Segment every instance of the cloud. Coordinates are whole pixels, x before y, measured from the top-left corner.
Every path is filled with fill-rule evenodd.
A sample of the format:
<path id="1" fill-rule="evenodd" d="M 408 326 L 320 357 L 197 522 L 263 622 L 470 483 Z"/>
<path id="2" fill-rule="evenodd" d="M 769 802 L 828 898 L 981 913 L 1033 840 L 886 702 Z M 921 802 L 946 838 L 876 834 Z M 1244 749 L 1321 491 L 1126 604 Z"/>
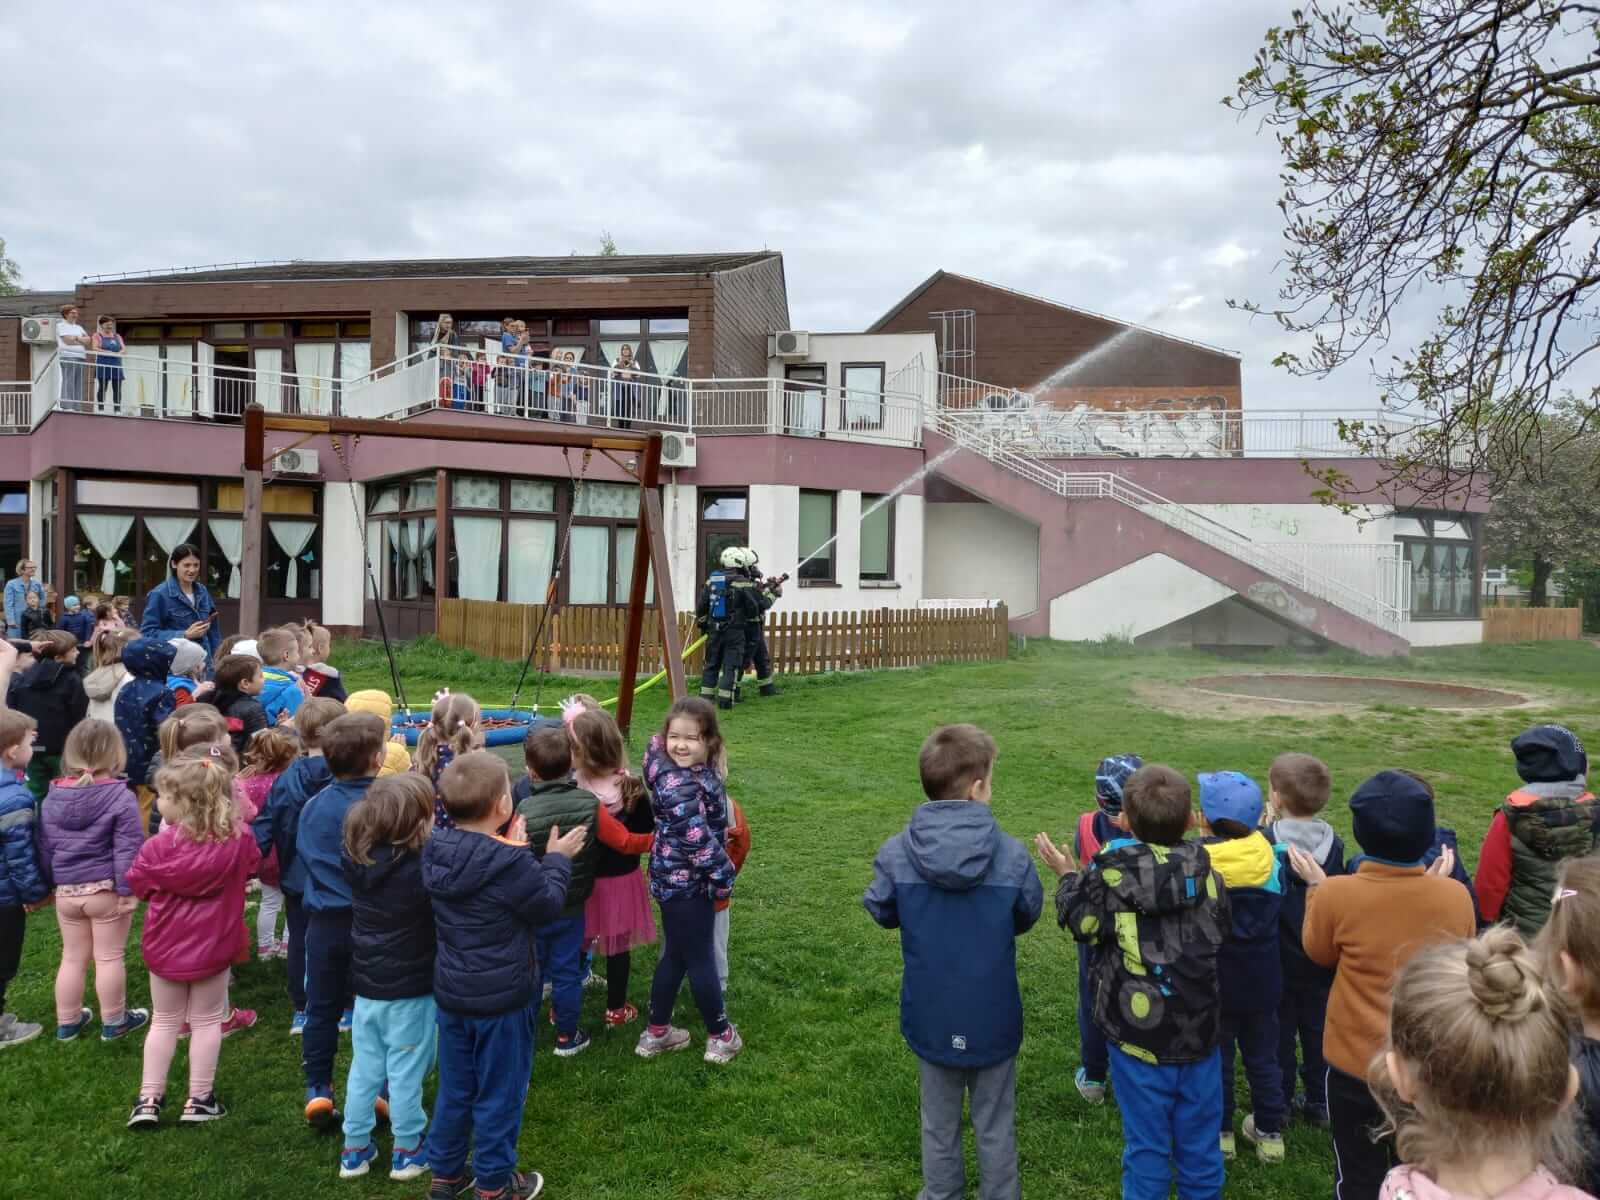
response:
<path id="1" fill-rule="evenodd" d="M 1230 240 L 1216 247 L 1206 255 L 1203 260 L 1207 265 L 1226 271 L 1230 271 L 1255 257 L 1257 251 L 1240 246 L 1237 242 Z"/>

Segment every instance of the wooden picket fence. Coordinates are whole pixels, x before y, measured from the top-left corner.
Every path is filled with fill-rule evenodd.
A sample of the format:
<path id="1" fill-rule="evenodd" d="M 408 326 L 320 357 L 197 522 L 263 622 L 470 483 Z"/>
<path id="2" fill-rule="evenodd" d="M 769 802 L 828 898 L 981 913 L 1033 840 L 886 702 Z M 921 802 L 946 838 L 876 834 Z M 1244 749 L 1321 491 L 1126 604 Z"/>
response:
<path id="1" fill-rule="evenodd" d="M 1482 609 L 1484 627 L 1483 640 L 1487 643 L 1504 643 L 1543 640 L 1576 640 L 1582 636 L 1582 607 L 1564 608 L 1492 607 Z"/>
<path id="2" fill-rule="evenodd" d="M 842 612 L 769 612 L 764 628 L 775 671 L 792 675 L 1004 659 L 1008 651 L 1007 610 L 1001 606 L 987 609 L 940 611 L 888 608 Z M 615 673 L 620 670 L 626 610 L 608 606 L 564 606 L 551 617 L 539 641 L 548 648 L 539 665 L 552 672 Z M 443 599 L 435 636 L 442 642 L 489 657 L 518 660 L 525 656 L 540 624 L 543 606 L 453 599 Z M 648 610 L 640 656 L 640 672 L 649 675 L 663 666 L 656 610 Z M 692 615 L 679 615 L 680 644 L 687 645 L 698 637 Z M 703 651 L 697 651 L 686 660 L 686 672 L 697 675 L 703 666 Z"/>

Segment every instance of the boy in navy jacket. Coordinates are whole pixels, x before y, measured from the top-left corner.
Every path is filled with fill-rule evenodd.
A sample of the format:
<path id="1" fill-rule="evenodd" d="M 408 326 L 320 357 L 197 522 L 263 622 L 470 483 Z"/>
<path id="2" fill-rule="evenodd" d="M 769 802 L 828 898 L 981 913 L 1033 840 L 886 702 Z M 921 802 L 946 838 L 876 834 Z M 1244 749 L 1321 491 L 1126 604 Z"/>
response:
<path id="1" fill-rule="evenodd" d="M 12 709 L 0 709 L 0 1050 L 38 1037 L 43 1026 L 18 1020 L 15 1015 L 4 1011 L 7 986 L 19 970 L 28 912 L 39 905 L 50 892 L 39 863 L 36 838 L 36 816 L 33 796 L 21 779 L 32 756 L 36 725 L 32 717 Z"/>
<path id="2" fill-rule="evenodd" d="M 963 1100 L 968 1094 L 977 1147 L 981 1196 L 1011 1198 L 1019 1194 L 1015 1130 L 1015 1075 L 1024 1019 L 1016 975 L 1015 937 L 1033 927 L 1042 910 L 1043 888 L 1025 846 L 1001 830 L 990 807 L 996 748 L 993 738 L 972 724 L 937 728 L 922 745 L 919 767 L 926 802 L 915 811 L 907 828 L 880 847 L 863 904 L 879 926 L 900 930 L 904 967 L 901 997 L 901 1031 L 919 1063 L 924 1195 L 931 1198 L 960 1197 L 966 1183 L 961 1139 Z"/>
<path id="3" fill-rule="evenodd" d="M 520 1200 L 537 1194 L 544 1182 L 538 1173 L 517 1171 L 517 1144 L 533 1061 L 534 1036 L 540 992 L 534 940 L 537 927 L 560 918 L 571 874 L 571 858 L 584 846 L 588 827 L 551 828 L 542 860 L 528 852 L 522 818 L 514 819 L 509 772 L 503 759 L 487 751 L 474 751 L 455 758 L 440 777 L 439 789 L 455 828 L 435 829 L 423 848 L 422 878 L 433 905 L 437 937 L 433 992 L 438 1010 L 439 1080 L 427 1149 L 435 1196 L 464 1196 L 475 1178 L 478 1195 L 486 1200 Z M 467 1168 L 469 1143 L 473 1149 L 472 1171 Z M 508 836 L 496 833 L 511 820 Z"/>

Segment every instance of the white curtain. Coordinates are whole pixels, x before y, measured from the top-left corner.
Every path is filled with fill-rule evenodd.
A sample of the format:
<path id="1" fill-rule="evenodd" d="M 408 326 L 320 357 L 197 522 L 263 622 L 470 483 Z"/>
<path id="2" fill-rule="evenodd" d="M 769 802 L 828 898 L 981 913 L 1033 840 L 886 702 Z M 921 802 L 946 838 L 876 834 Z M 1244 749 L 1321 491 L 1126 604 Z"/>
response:
<path id="1" fill-rule="evenodd" d="M 203 341 L 196 344 L 199 383 L 197 393 L 199 414 L 205 416 L 212 416 L 215 410 L 214 394 L 215 390 L 215 379 L 214 362 L 215 348 L 210 344 Z"/>
<path id="2" fill-rule="evenodd" d="M 268 523 L 273 537 L 280 548 L 288 557 L 289 562 L 285 592 L 285 598 L 299 598 L 299 580 L 298 561 L 317 529 L 316 522 L 273 518 Z"/>
<path id="3" fill-rule="evenodd" d="M 493 601 L 497 599 L 501 548 L 501 523 L 499 518 L 455 517 L 452 522 L 458 574 L 458 594 L 460 598 Z"/>
<path id="4" fill-rule="evenodd" d="M 364 378 L 371 370 L 370 342 L 365 341 L 344 341 L 339 343 L 340 353 L 340 365 L 339 376 L 343 382 L 348 383 Z"/>
<path id="5" fill-rule="evenodd" d="M 159 411 L 161 406 L 161 366 L 158 347 L 150 346 L 128 348 L 124 355 L 123 411 L 137 414 L 144 410 Z"/>
<path id="6" fill-rule="evenodd" d="M 535 604 L 544 602 L 553 566 L 557 526 L 553 520 L 514 520 L 509 521 L 507 585 L 509 602 Z"/>
<path id="7" fill-rule="evenodd" d="M 282 351 L 278 349 L 258 349 L 253 352 L 256 372 L 256 399 L 268 412 L 279 412 L 283 411 L 282 396 Z"/>
<path id="8" fill-rule="evenodd" d="M 170 556 L 176 546 L 188 540 L 193 533 L 196 523 L 196 517 L 150 517 L 146 516 L 144 520 L 146 528 L 155 539 L 169 559 L 168 575 L 171 576 Z"/>
<path id="9" fill-rule="evenodd" d="M 193 347 L 188 344 L 167 344 L 166 349 L 166 362 L 165 413 L 175 416 L 187 416 L 193 412 L 195 400 L 193 365 Z"/>
<path id="10" fill-rule="evenodd" d="M 634 527 L 617 526 L 615 584 L 613 598 L 613 603 L 625 603 L 629 600 L 636 545 L 636 531 Z M 653 563 L 647 566 L 645 604 L 653 603 Z"/>
<path id="11" fill-rule="evenodd" d="M 79 525 L 93 548 L 105 560 L 100 591 L 108 595 L 116 594 L 116 555 L 133 524 L 134 517 L 130 515 L 110 514 L 80 514 L 78 518 Z"/>
<path id="12" fill-rule="evenodd" d="M 648 343 L 657 376 L 674 377 L 685 357 L 688 343 L 686 339 L 678 340 L 652 340 Z M 658 419 L 666 418 L 672 405 L 672 393 L 675 389 L 674 385 L 662 385 L 658 390 L 656 402 L 656 415 Z"/>
<path id="13" fill-rule="evenodd" d="M 328 415 L 332 413 L 331 378 L 333 374 L 334 343 L 302 343 L 294 346 L 294 356 L 299 392 L 299 410 L 303 413 Z"/>
<path id="14" fill-rule="evenodd" d="M 366 551 L 369 557 L 368 563 L 364 564 L 363 597 L 367 595 L 369 588 L 376 586 L 376 591 L 371 598 L 375 600 L 388 598 L 390 586 L 389 581 L 389 571 L 387 522 L 368 521 L 366 525 Z"/>
<path id="15" fill-rule="evenodd" d="M 609 528 L 604 526 L 574 526 L 571 531 L 568 570 L 570 604 L 607 604 L 609 565 Z"/>
<path id="16" fill-rule="evenodd" d="M 242 520 L 235 518 L 213 518 L 207 522 L 213 542 L 225 557 L 231 568 L 226 593 L 229 598 L 239 598 L 241 589 L 242 540 Z"/>

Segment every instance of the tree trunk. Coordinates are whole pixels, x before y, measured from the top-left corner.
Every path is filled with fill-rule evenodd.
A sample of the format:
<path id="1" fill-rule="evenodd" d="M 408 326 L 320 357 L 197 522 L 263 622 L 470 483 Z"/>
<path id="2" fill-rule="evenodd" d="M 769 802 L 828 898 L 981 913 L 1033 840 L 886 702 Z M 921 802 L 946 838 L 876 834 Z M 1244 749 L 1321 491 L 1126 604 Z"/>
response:
<path id="1" fill-rule="evenodd" d="M 1548 581 L 1553 569 L 1553 563 L 1535 554 L 1532 563 L 1532 580 L 1529 603 L 1531 607 L 1539 608 L 1548 607 Z"/>

